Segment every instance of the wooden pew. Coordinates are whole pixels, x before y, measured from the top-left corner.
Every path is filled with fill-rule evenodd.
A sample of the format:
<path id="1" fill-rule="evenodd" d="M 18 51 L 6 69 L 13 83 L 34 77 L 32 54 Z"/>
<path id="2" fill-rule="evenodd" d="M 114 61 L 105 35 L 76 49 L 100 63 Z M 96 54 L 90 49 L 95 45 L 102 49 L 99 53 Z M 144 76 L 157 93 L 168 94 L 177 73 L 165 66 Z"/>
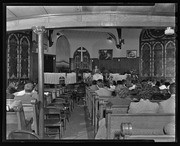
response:
<path id="1" fill-rule="evenodd" d="M 99 104 L 101 104 L 99 105 L 103 104 L 103 106 L 98 106 L 101 108 L 96 112 L 98 112 L 97 117 L 95 129 L 96 133 L 95 132 L 95 136 L 99 128 L 99 124 L 100 120 L 104 119 L 103 118 L 102 116 L 104 111 L 106 113 L 106 109 L 110 109 L 111 110 L 113 114 L 124 114 L 128 112 L 129 105 L 117 105 L 107 106 L 107 102 L 102 101 L 101 100 Z M 104 115 L 106 116 L 106 114 Z"/>
<path id="2" fill-rule="evenodd" d="M 112 114 L 112 110 L 108 109 L 106 111 L 106 126 L 107 130 L 106 135 L 107 139 L 113 139 L 114 137 L 114 132 L 119 131 L 120 131 L 120 127 L 122 123 L 131 123 L 132 127 L 131 137 L 132 139 L 135 137 L 143 137 L 143 135 L 153 135 L 148 137 L 154 138 L 155 137 L 163 137 L 164 134 L 163 129 L 165 125 L 171 122 L 175 122 L 175 114 L 159 114 L 161 113 L 153 114 L 149 114 L 151 113 L 145 114 Z M 172 137 L 171 135 L 170 137 Z M 129 136 L 128 138 L 130 138 Z M 155 135 L 157 136 L 154 136 Z"/>
<path id="3" fill-rule="evenodd" d="M 94 111 L 94 122 L 95 136 L 98 130 L 99 125 L 99 121 L 103 118 L 104 112 L 106 108 L 106 104 L 109 98 L 112 98 L 112 96 L 99 96 L 96 94 L 95 93 L 94 100 L 94 107 L 93 105 Z"/>
<path id="4" fill-rule="evenodd" d="M 85 97 L 86 102 L 85 100 L 88 112 L 90 118 L 92 119 L 92 114 L 93 116 L 92 112 L 93 114 L 93 99 L 92 95 L 93 91 L 88 87 L 86 87 L 86 99 Z"/>
<path id="5" fill-rule="evenodd" d="M 98 108 L 97 110 L 98 106 L 98 102 L 97 101 L 98 97 L 97 93 L 96 93 L 90 89 L 91 88 L 86 87 L 86 99 L 85 97 L 86 101 L 85 100 L 89 114 L 89 116 L 91 120 L 91 122 L 94 128 L 94 136 L 96 135 L 97 129 L 97 124 L 98 112 Z"/>
<path id="6" fill-rule="evenodd" d="M 33 117 L 33 122 L 32 126 L 33 126 L 32 128 L 37 135 L 39 135 L 39 104 L 40 102 L 36 100 L 38 99 L 33 99 L 32 101 L 31 99 L 31 104 L 23 104 L 23 107 L 25 115 L 26 118 L 30 118 Z"/>
<path id="7" fill-rule="evenodd" d="M 46 106 L 48 104 L 58 104 L 56 105 L 60 104 L 58 105 L 62 104 L 66 105 L 70 110 L 71 112 L 73 109 L 73 100 L 71 98 L 71 93 L 66 93 L 63 91 L 61 90 L 64 90 L 64 87 L 63 87 L 59 89 L 55 88 L 50 88 L 43 90 L 46 92 L 48 92 L 48 96 L 44 96 L 47 98 L 45 98 L 45 102 Z M 68 101 L 68 103 L 64 102 L 67 101 Z M 62 94 L 59 93 L 61 92 Z"/>
<path id="8" fill-rule="evenodd" d="M 38 129 L 39 125 L 39 101 L 38 103 L 37 99 L 33 99 L 30 104 L 22 104 L 25 116 L 26 119 L 30 119 L 33 118 L 32 131 L 33 129 L 38 136 L 39 133 L 39 127 Z M 12 99 L 6 99 L 6 105 L 9 105 L 11 104 L 16 100 Z"/>
<path id="9" fill-rule="evenodd" d="M 32 131 L 31 126 L 31 125 L 33 121 L 33 119 L 32 118 L 28 120 L 25 117 L 25 116 L 22 103 L 21 101 L 14 101 L 13 103 L 14 105 L 10 111 L 6 111 L 6 135 L 7 137 L 9 133 L 14 130 L 25 130 Z"/>

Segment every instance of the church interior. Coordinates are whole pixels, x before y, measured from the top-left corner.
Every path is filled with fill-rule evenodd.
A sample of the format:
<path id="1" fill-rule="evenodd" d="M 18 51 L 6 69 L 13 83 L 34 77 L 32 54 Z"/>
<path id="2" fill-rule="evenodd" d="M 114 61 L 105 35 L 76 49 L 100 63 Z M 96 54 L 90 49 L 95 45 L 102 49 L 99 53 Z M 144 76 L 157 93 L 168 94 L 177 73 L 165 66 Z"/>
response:
<path id="1" fill-rule="evenodd" d="M 101 104 L 106 102 L 106 98 L 99 96 L 98 101 L 96 96 L 88 90 L 88 86 L 92 85 L 92 76 L 98 72 L 102 74 L 104 78 L 108 78 L 110 74 L 127 75 L 127 74 L 134 75 L 139 79 L 159 80 L 165 80 L 170 83 L 176 82 L 176 48 L 177 44 L 176 35 L 176 10 L 177 6 L 176 3 L 136 3 L 130 4 L 120 3 L 116 5 L 96 5 L 92 6 L 84 5 L 67 6 L 33 5 L 32 6 L 24 5 L 6 6 L 6 29 L 4 37 L 6 42 L 5 47 L 6 66 L 5 70 L 6 78 L 4 78 L 5 89 L 6 93 L 9 86 L 20 84 L 16 88 L 16 92 L 24 89 L 24 85 L 30 81 L 36 86 L 37 85 L 40 103 L 37 126 L 35 132 L 41 139 L 57 139 L 61 141 L 71 139 L 76 140 L 89 139 L 94 140 L 98 131 L 101 127 L 100 120 L 100 116 L 96 116 L 103 111 L 98 110 L 105 107 Z M 53 101 L 51 106 L 57 107 L 57 103 L 59 108 L 63 105 L 64 114 L 67 118 L 59 131 L 63 131 L 59 135 L 51 136 L 52 133 L 59 133 L 54 129 L 58 127 L 53 125 L 51 130 L 47 131 L 48 120 L 43 118 L 47 108 L 43 104 L 49 101 L 50 95 Z M 161 135 L 159 139 L 155 135 L 147 137 L 139 136 L 139 139 L 148 140 L 172 140 L 172 137 Z M 77 89 L 83 81 L 86 85 L 85 91 L 82 96 L 77 91 Z M 9 123 L 11 129 L 28 131 L 27 128 L 21 129 L 18 124 L 15 129 L 10 121 L 7 125 L 5 121 L 6 127 Z M 105 139 L 116 139 L 112 135 L 112 130 L 110 130 Z M 7 111 L 7 104 L 13 99 L 8 99 L 9 95 L 5 97 L 6 107 Z M 9 119 L 13 118 L 9 114 L 4 116 Z M 137 135 L 132 138 L 138 140 Z M 71 105 L 66 108 L 67 102 Z M 90 97 L 95 100 L 90 101 Z M 111 119 L 116 118 L 112 115 Z M 160 121 L 163 121 L 163 116 Z M 60 102 L 61 97 L 63 101 Z"/>

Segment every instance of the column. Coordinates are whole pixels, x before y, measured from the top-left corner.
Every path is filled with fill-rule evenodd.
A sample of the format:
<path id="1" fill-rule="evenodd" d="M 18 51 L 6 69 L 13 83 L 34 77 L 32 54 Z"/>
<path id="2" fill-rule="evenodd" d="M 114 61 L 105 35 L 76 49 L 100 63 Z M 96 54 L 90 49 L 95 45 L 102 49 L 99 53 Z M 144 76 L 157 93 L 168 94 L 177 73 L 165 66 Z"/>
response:
<path id="1" fill-rule="evenodd" d="M 39 120 L 39 135 L 42 140 L 44 136 L 44 97 L 43 99 L 44 95 L 44 57 L 43 40 L 43 34 L 45 31 L 45 27 L 43 26 L 33 26 L 32 29 L 38 36 L 38 91 L 40 103 Z"/>

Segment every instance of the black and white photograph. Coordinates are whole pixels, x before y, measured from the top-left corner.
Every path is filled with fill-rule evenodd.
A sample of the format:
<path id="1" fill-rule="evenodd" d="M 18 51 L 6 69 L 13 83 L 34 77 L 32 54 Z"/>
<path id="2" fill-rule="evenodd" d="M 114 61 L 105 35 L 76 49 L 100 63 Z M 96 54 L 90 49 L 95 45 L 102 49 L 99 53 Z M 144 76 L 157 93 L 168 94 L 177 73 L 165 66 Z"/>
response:
<path id="1" fill-rule="evenodd" d="M 112 50 L 105 49 L 103 50 L 99 50 L 99 60 L 111 60 L 113 55 L 112 52 L 113 54 Z"/>
<path id="2" fill-rule="evenodd" d="M 136 58 L 137 56 L 137 50 L 127 50 L 127 58 Z"/>
<path id="3" fill-rule="evenodd" d="M 2 49 L 2 70 L 3 74 L 2 87 L 2 135 L 2 141 L 6 143 L 15 141 L 23 143 L 30 142 L 74 143 L 107 142 L 126 142 L 173 143 L 178 142 L 177 133 L 178 126 L 177 115 L 178 104 L 176 92 L 177 76 L 177 31 L 178 22 L 176 20 L 178 16 L 177 11 L 178 3 L 128 3 L 124 2 L 108 3 L 78 3 L 74 4 L 48 3 L 8 3 L 3 2 L 2 40 L 3 44 Z"/>

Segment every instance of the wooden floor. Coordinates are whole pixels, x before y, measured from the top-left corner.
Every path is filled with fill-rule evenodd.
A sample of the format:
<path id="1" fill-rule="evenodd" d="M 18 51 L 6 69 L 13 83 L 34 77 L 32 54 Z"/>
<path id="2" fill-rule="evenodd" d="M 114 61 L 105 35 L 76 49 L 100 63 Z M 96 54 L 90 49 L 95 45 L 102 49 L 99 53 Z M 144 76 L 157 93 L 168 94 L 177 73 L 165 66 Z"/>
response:
<path id="1" fill-rule="evenodd" d="M 67 139 L 73 140 L 77 140 L 81 139 L 85 140 L 85 139 L 89 140 L 90 139 L 94 139 L 93 132 L 93 125 L 92 127 L 91 122 L 87 115 L 87 108 L 81 103 L 78 105 L 76 102 L 75 105 L 69 121 L 68 123 L 67 121 L 67 128 L 64 133 L 62 139 L 65 140 L 69 140 Z M 58 136 L 50 136 L 52 137 L 43 138 L 46 139 L 58 139 Z"/>

